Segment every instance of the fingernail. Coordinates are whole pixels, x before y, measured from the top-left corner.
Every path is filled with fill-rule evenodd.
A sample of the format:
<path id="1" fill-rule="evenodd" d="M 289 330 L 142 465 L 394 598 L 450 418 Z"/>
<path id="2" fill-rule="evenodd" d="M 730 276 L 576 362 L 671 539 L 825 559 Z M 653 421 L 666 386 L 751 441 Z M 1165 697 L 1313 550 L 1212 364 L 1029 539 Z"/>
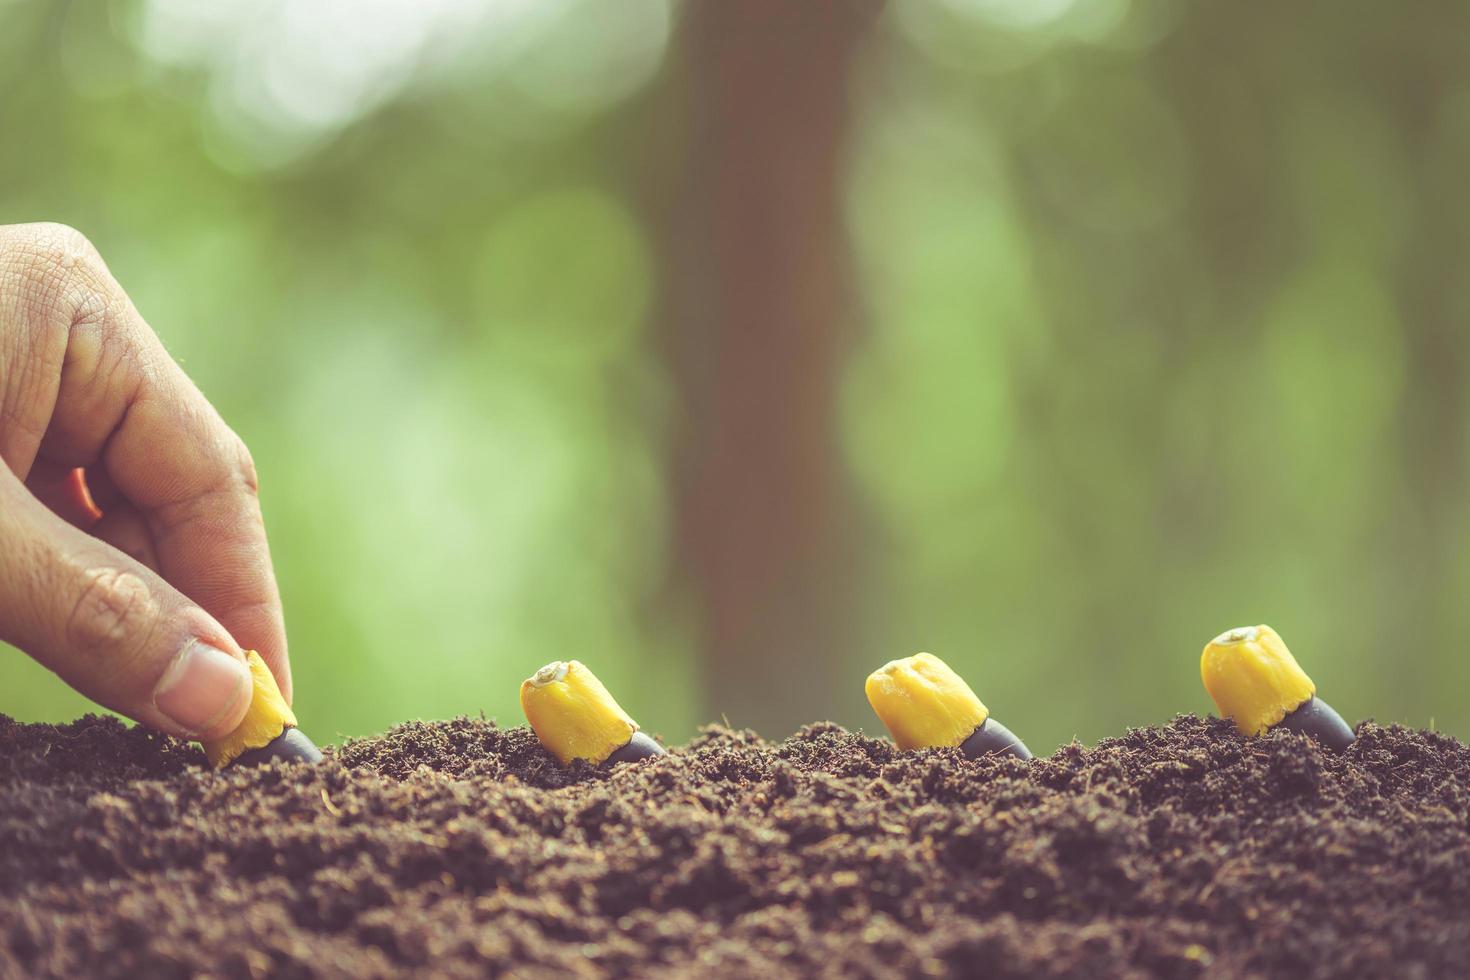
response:
<path id="1" fill-rule="evenodd" d="M 182 650 L 167 669 L 154 690 L 153 703 L 158 710 L 190 734 L 208 733 L 250 696 L 251 684 L 249 669 L 243 661 L 194 638 Z"/>

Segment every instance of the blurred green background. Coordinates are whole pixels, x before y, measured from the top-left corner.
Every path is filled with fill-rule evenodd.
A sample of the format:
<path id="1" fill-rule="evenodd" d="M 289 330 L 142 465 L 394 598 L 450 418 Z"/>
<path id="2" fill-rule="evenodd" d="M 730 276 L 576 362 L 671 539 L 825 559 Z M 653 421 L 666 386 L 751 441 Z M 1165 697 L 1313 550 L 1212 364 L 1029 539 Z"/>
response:
<path id="1" fill-rule="evenodd" d="M 291 637 L 299 717 L 320 742 L 379 731 L 400 720 L 479 712 L 518 725 L 517 683 L 548 659 L 576 657 L 591 665 L 644 727 L 678 743 L 720 717 L 778 738 L 817 718 L 877 730 L 861 694 L 864 674 L 888 659 L 926 649 L 948 660 L 1035 750 L 1211 708 L 1197 677 L 1200 647 L 1226 627 L 1272 623 L 1341 713 L 1470 734 L 1462 637 L 1470 636 L 1466 373 L 1470 356 L 1470 5 L 1024 0 L 820 4 L 570 0 L 80 1 L 0 0 L 0 222 L 61 220 L 90 235 L 149 322 L 254 451 Z M 0 711 L 27 720 L 75 717 L 90 705 L 14 650 L 0 650 Z"/>

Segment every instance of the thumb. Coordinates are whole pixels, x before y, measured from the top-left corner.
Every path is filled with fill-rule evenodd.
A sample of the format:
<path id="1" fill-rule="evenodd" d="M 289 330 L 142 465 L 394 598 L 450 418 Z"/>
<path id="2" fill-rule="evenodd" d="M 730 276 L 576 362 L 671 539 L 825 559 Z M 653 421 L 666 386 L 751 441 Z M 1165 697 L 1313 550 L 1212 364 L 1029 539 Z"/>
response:
<path id="1" fill-rule="evenodd" d="M 249 670 L 238 646 L 219 623 L 147 567 L 62 520 L 35 499 L 6 467 L 0 464 L 0 639 L 14 644 L 89 698 L 145 724 L 183 737 L 208 738 L 227 734 L 241 722 L 250 704 L 252 688 Z"/>

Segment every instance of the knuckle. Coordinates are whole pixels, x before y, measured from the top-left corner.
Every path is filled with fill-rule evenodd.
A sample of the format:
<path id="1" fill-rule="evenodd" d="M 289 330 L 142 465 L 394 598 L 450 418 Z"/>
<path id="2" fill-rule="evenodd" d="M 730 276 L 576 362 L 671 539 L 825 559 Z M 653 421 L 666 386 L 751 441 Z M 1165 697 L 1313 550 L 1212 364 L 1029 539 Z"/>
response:
<path id="1" fill-rule="evenodd" d="M 99 323 L 106 319 L 114 301 L 104 263 L 99 253 L 85 235 L 70 226 L 54 223 L 41 223 L 7 228 L 2 244 L 4 279 L 18 300 L 23 318 L 33 329 L 64 333 L 79 323 Z"/>
<path id="2" fill-rule="evenodd" d="M 18 226 L 10 232 L 8 252 L 16 263 L 31 270 L 34 275 L 42 275 L 61 282 L 69 281 L 79 274 L 95 273 L 102 265 L 100 255 L 90 241 L 80 232 L 68 226 L 53 223 Z"/>
<path id="3" fill-rule="evenodd" d="M 73 649 L 84 653 L 135 654 L 145 646 L 159 618 L 159 609 L 146 582 L 135 573 L 111 568 L 94 568 L 84 573 L 84 583 L 70 613 L 66 628 L 66 639 Z"/>
<path id="4" fill-rule="evenodd" d="M 43 250 L 63 259 L 78 260 L 90 258 L 97 256 L 96 250 L 88 238 L 81 232 L 75 228 L 60 222 L 41 222 L 21 227 L 23 232 L 29 232 L 28 236 Z"/>
<path id="5" fill-rule="evenodd" d="M 22 348 L 17 361 L 43 363 L 51 373 L 59 373 L 64 365 L 76 391 L 101 393 L 130 384 L 145 374 L 149 367 L 132 332 L 124 328 L 129 304 L 111 277 L 98 251 L 82 233 L 66 225 L 46 223 L 0 228 L 0 301 L 9 296 L 23 328 L 13 340 Z"/>

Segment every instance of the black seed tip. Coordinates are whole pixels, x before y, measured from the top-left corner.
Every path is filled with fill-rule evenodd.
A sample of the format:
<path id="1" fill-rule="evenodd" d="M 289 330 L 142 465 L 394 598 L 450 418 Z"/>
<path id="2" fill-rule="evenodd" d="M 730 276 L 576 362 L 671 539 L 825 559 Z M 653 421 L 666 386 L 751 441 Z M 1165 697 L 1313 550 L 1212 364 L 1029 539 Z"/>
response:
<path id="1" fill-rule="evenodd" d="M 1336 711 L 1324 701 L 1314 696 L 1290 713 L 1276 726 L 1313 737 L 1325 746 L 1340 752 L 1355 740 L 1355 734 L 1352 729 Z"/>
<path id="2" fill-rule="evenodd" d="M 289 727 L 264 747 L 245 751 L 231 765 L 263 765 L 274 759 L 290 762 L 314 764 L 320 762 L 324 757 L 312 740 L 297 728 Z"/>
<path id="3" fill-rule="evenodd" d="M 978 758 L 983 755 L 994 752 L 1006 752 L 1024 761 L 1033 758 L 1032 753 L 1018 737 L 1003 725 L 993 718 L 989 718 L 959 746 L 969 758 Z"/>
<path id="4" fill-rule="evenodd" d="M 641 759 L 665 755 L 667 751 L 648 735 L 640 731 L 634 733 L 629 742 L 616 750 L 605 760 L 603 764 L 610 767 L 619 763 L 636 761 Z"/>

